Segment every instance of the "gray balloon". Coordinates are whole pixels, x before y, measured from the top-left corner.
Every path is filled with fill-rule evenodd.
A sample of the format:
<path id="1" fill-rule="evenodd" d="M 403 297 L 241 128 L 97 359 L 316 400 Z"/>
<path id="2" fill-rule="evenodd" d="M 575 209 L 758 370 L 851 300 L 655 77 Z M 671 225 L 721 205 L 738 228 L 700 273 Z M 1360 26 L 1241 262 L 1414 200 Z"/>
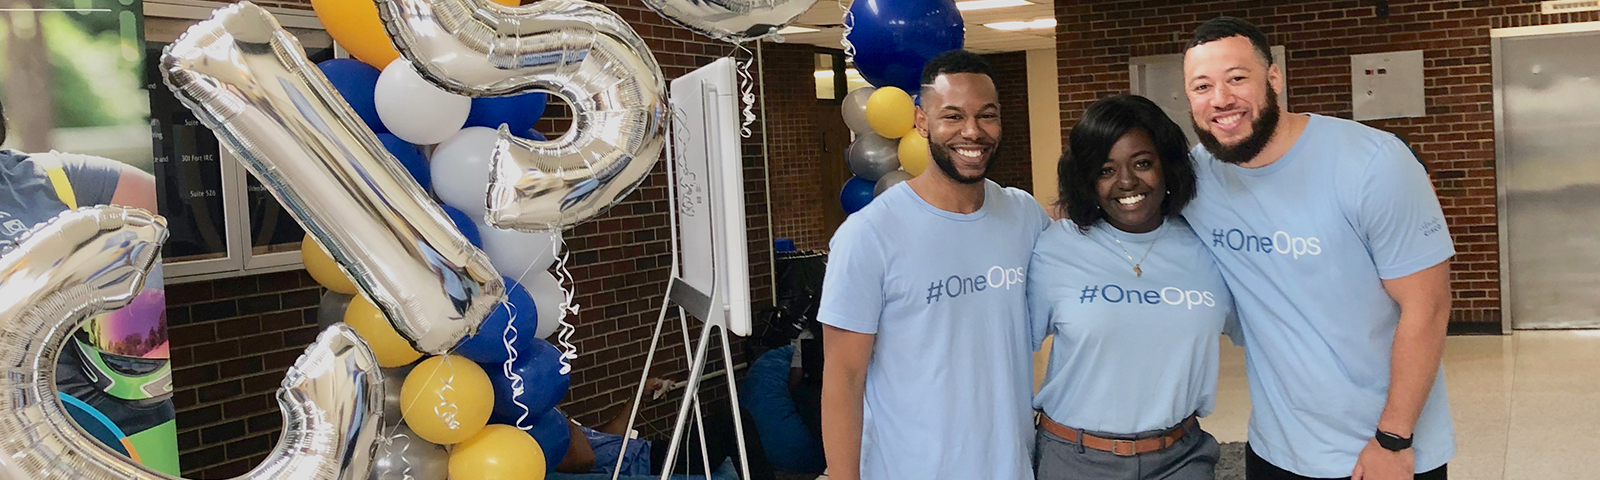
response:
<path id="1" fill-rule="evenodd" d="M 384 428 L 388 428 L 401 425 L 403 421 L 403 413 L 401 407 L 401 389 L 406 378 L 413 368 L 413 364 L 400 367 L 382 369 L 385 384 L 384 413 Z"/>
<path id="2" fill-rule="evenodd" d="M 448 476 L 448 454 L 445 447 L 429 443 L 421 439 L 408 427 L 400 425 L 391 432 L 386 428 L 388 435 L 387 444 L 380 438 L 372 469 L 367 477 L 368 480 L 389 480 L 406 478 L 408 474 L 413 480 L 445 480 Z"/>
<path id="3" fill-rule="evenodd" d="M 911 174 L 903 170 L 896 170 L 885 175 L 878 180 L 874 189 L 874 197 L 880 195 L 896 184 L 901 183 L 914 178 Z"/>
<path id="4" fill-rule="evenodd" d="M 353 296 L 336 292 L 330 290 L 325 293 L 321 299 L 317 312 L 318 322 L 319 329 L 324 329 L 342 321 L 346 310 L 353 297 Z"/>
<path id="5" fill-rule="evenodd" d="M 842 102 L 842 115 L 849 129 L 853 132 L 860 134 L 869 134 L 873 132 L 866 116 L 866 107 L 867 101 L 877 88 L 871 87 L 862 87 L 850 92 L 844 98 Z"/>
<path id="6" fill-rule="evenodd" d="M 900 168 L 898 157 L 898 140 L 890 139 L 871 133 L 861 133 L 850 147 L 847 155 L 849 167 L 853 174 L 867 180 L 876 182 L 884 176 Z"/>

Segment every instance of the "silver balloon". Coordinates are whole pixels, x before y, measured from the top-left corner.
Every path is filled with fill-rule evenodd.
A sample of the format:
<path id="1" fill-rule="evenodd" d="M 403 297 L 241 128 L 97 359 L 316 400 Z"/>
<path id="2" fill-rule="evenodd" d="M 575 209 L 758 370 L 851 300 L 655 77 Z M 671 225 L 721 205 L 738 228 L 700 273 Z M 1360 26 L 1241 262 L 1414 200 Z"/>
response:
<path id="1" fill-rule="evenodd" d="M 321 299 L 317 312 L 317 323 L 319 328 L 326 328 L 343 321 L 344 314 L 354 296 L 339 293 L 331 290 L 324 293 Z"/>
<path id="2" fill-rule="evenodd" d="M 409 478 L 415 480 L 445 480 L 448 476 L 448 463 L 449 455 L 445 447 L 433 444 L 421 439 L 407 427 L 400 425 L 387 434 L 387 441 L 381 439 L 368 480 L 395 480 Z"/>
<path id="3" fill-rule="evenodd" d="M 895 185 L 914 178 L 911 174 L 903 170 L 896 170 L 882 176 L 877 182 L 874 188 L 874 197 L 880 195 Z"/>
<path id="4" fill-rule="evenodd" d="M 861 87 L 850 92 L 843 98 L 841 107 L 843 119 L 850 130 L 858 134 L 871 134 L 873 131 L 867 118 L 866 109 L 867 101 L 876 90 L 876 87 Z"/>
<path id="5" fill-rule="evenodd" d="M 414 364 L 400 367 L 383 369 L 385 387 L 384 408 L 385 429 L 402 424 L 404 419 L 401 404 L 401 389 L 406 378 L 414 367 Z"/>
<path id="6" fill-rule="evenodd" d="M 898 140 L 890 139 L 871 133 L 860 133 L 851 145 L 847 153 L 848 164 L 852 173 L 867 180 L 876 182 L 884 176 L 900 168 L 898 157 Z"/>
<path id="7" fill-rule="evenodd" d="M 140 289 L 167 236 L 164 220 L 141 210 L 102 205 L 68 212 L 35 228 L 21 242 L 0 254 L 0 355 L 0 390 L 0 479 L 37 479 L 152 480 L 173 478 L 137 464 L 103 446 L 76 426 L 54 392 L 56 359 L 82 319 L 126 305 Z M 364 480 L 370 468 L 382 417 L 383 384 L 374 355 L 351 329 L 339 325 L 326 331 L 289 370 L 277 396 L 286 418 L 281 441 L 263 463 L 240 479 Z"/>
<path id="8" fill-rule="evenodd" d="M 503 128 L 491 159 L 491 179 L 487 197 L 487 221 L 500 228 L 535 232 L 557 230 L 598 216 L 632 192 L 651 172 L 663 149 L 666 117 L 665 85 L 660 68 L 641 38 L 622 18 L 603 6 L 579 0 L 546 0 L 525 6 L 507 7 L 484 0 L 376 0 L 381 18 L 401 54 L 415 66 L 424 77 L 447 91 L 474 96 L 510 95 L 533 90 L 551 91 L 567 100 L 573 111 L 574 125 L 568 134 L 549 142 L 524 140 Z"/>
<path id="9" fill-rule="evenodd" d="M 280 26 L 272 15 L 248 1 L 216 10 L 212 18 L 194 25 L 165 51 L 160 66 L 168 86 L 237 156 L 320 245 L 324 247 L 417 351 L 440 354 L 475 332 L 478 325 L 504 298 L 504 284 L 485 254 L 470 244 L 433 200 L 386 149 L 304 53 L 296 38 Z"/>
<path id="10" fill-rule="evenodd" d="M 645 4 L 666 18 L 678 24 L 712 38 L 732 42 L 742 42 L 772 35 L 810 8 L 817 0 L 644 0 Z"/>

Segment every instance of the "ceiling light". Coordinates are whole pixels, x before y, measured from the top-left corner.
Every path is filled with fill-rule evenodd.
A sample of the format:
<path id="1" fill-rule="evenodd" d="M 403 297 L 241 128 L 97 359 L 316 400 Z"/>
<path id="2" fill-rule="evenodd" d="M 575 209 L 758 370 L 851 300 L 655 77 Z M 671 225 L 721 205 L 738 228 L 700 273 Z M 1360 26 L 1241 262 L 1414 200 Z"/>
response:
<path id="1" fill-rule="evenodd" d="M 1026 0 L 970 0 L 955 2 L 959 11 L 969 11 L 1020 6 L 1033 5 L 1033 3 Z"/>
<path id="2" fill-rule="evenodd" d="M 820 31 L 820 29 L 797 26 L 788 26 L 779 30 L 775 33 L 779 35 L 791 35 L 816 32 Z"/>
<path id="3" fill-rule="evenodd" d="M 990 23 L 983 25 L 992 29 L 1009 31 L 1048 29 L 1056 28 L 1057 22 L 1055 18 L 1041 18 L 1029 21 L 1013 21 Z"/>

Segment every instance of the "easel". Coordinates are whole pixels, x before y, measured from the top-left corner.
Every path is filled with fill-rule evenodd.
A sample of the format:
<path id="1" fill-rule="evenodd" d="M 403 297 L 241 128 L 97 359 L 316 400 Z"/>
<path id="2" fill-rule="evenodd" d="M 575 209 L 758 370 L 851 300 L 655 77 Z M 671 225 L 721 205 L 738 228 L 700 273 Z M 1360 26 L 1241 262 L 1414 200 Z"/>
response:
<path id="1" fill-rule="evenodd" d="M 628 417 L 627 432 L 632 432 L 636 423 L 645 388 L 669 310 L 676 304 L 686 354 L 690 353 L 688 314 L 692 314 L 703 321 L 702 331 L 691 356 L 690 374 L 680 406 L 660 479 L 667 480 L 672 474 L 692 408 L 699 437 L 701 457 L 707 479 L 712 475 L 713 468 L 707 455 L 704 421 L 698 391 L 706 362 L 713 330 L 717 331 L 721 344 L 726 378 L 737 442 L 740 472 L 744 480 L 750 480 L 749 465 L 738 392 L 733 372 L 733 364 L 728 330 L 729 314 L 724 308 L 725 294 L 721 288 L 712 288 L 707 292 L 696 288 L 682 278 L 679 219 L 677 138 L 675 126 L 668 126 L 667 157 L 668 196 L 673 205 L 670 216 L 672 266 L 665 296 L 651 340 L 640 382 Z M 721 118 L 718 110 L 705 99 L 715 98 L 718 88 L 707 81 L 701 84 L 703 113 L 698 120 L 713 125 Z M 713 254 L 713 274 L 720 280 L 727 272 L 726 259 Z M 720 212 L 725 199 L 721 194 L 709 194 L 707 204 L 711 212 Z M 710 168 L 707 185 L 721 185 L 722 179 L 717 168 Z M 612 475 L 613 480 L 619 478 L 623 459 L 620 453 Z M 671 121 L 675 124 L 694 120 L 677 117 L 675 108 Z M 620 451 L 625 454 L 631 435 L 625 435 Z M 724 239 L 712 234 L 713 247 Z M 744 201 L 742 195 L 730 201 Z M 707 128 L 715 137 L 717 130 Z M 726 285 L 720 281 L 713 285 Z"/>

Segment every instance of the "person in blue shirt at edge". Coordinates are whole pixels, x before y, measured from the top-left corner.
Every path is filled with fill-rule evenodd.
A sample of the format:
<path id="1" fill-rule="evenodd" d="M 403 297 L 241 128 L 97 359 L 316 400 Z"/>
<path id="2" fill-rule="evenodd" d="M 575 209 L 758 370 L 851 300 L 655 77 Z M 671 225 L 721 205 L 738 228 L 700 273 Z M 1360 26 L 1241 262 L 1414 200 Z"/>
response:
<path id="1" fill-rule="evenodd" d="M 1358 480 L 1443 479 L 1456 448 L 1441 364 L 1451 300 L 1448 262 L 1455 252 L 1441 208 L 1421 165 L 1395 136 L 1352 121 L 1283 111 L 1277 101 L 1285 81 L 1262 32 L 1244 20 L 1222 17 L 1201 23 L 1184 52 L 1183 79 L 1200 145 L 1194 151 L 1198 197 L 1181 213 L 1214 255 L 1238 306 L 1252 403 L 1246 464 L 1249 480 L 1350 477 Z"/>
<path id="2" fill-rule="evenodd" d="M 1195 178 L 1183 132 L 1154 102 L 1140 96 L 1113 96 L 1091 104 L 1068 135 L 1068 148 L 1058 164 L 1060 198 L 1057 208 L 1067 215 L 1039 235 L 1028 272 L 1027 294 L 1035 349 L 1053 333 L 1048 370 L 1033 405 L 1042 412 L 1036 443 L 1036 479 L 1047 480 L 1125 478 L 1132 479 L 1211 480 L 1221 452 L 1217 441 L 1199 427 L 1198 419 L 1214 410 L 1219 365 L 1219 336 L 1234 315 L 1233 301 L 1211 254 L 1179 214 L 1195 194 Z"/>
<path id="3" fill-rule="evenodd" d="M 154 345 L 136 342 L 105 343 L 79 329 L 57 358 L 56 377 L 57 392 L 76 401 L 65 404 L 75 421 L 102 443 L 121 454 L 130 454 L 125 436 L 147 431 L 173 420 L 176 414 L 170 399 L 170 375 L 157 375 L 168 362 L 164 359 L 146 358 Z M 105 158 L 55 152 L 32 154 L 0 149 L 0 248 L 18 242 L 30 229 L 69 210 L 87 206 L 112 204 L 143 209 L 153 213 L 157 211 L 154 176 L 131 166 Z M 139 381 L 151 382 L 138 389 L 136 398 L 122 398 L 112 392 L 118 383 L 135 384 Z M 7 138 L 3 106 L 0 105 L 0 144 Z M 121 389 L 120 395 L 129 396 L 129 389 Z M 158 319 L 145 319 L 153 326 Z"/>
<path id="4" fill-rule="evenodd" d="M 833 237 L 818 319 L 824 325 L 823 444 L 831 480 L 1032 479 L 1030 461 L 1032 364 L 1025 301 L 1026 271 L 1037 235 L 1049 224 L 1049 217 L 1028 193 L 986 180 L 1001 138 L 1000 103 L 987 63 L 971 52 L 951 51 L 933 58 L 922 71 L 921 107 L 915 112 L 915 132 L 928 138 L 935 167 L 888 190 L 846 220 Z"/>

